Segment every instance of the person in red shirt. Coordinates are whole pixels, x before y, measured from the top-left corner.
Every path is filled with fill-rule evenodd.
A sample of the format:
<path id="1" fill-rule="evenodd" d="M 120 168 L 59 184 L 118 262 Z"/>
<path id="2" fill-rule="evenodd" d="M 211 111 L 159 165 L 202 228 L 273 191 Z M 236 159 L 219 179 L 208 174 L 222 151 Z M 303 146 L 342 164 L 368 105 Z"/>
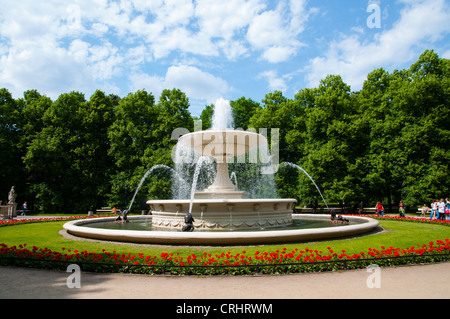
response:
<path id="1" fill-rule="evenodd" d="M 384 208 L 382 204 L 380 203 L 382 202 L 378 202 L 376 206 L 377 215 L 379 216 L 383 216 L 384 214 Z"/>

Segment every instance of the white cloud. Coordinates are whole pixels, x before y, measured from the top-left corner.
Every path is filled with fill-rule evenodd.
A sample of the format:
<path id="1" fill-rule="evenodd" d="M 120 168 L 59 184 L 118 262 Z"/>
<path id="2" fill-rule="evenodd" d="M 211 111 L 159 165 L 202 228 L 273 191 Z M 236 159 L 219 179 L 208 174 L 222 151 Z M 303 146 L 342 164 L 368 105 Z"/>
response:
<path id="1" fill-rule="evenodd" d="M 10 51 L 10 53 L 0 58 L 0 87 L 7 87 L 17 97 L 21 96 L 24 91 L 30 89 L 36 89 L 42 93 L 54 99 L 66 89 L 71 88 L 71 90 L 82 90 L 90 92 L 94 82 L 90 72 L 85 65 L 77 61 L 77 57 L 71 56 L 70 52 L 64 49 L 49 45 L 32 47 L 16 51 Z"/>
<path id="2" fill-rule="evenodd" d="M 297 38 L 304 29 L 304 24 L 308 17 L 305 7 L 306 0 L 284 0 L 278 3 L 274 10 L 267 9 L 269 4 L 264 0 L 232 0 L 225 2 L 210 0 L 156 0 L 152 1 L 136 0 L 78 0 L 73 2 L 20 0 L 4 0 L 0 15 L 0 85 L 19 92 L 34 88 L 44 90 L 44 94 L 52 95 L 73 90 L 88 91 L 102 87 L 112 87 L 117 91 L 119 86 L 112 81 L 125 78 L 132 74 L 139 74 L 139 68 L 144 68 L 148 62 L 153 62 L 173 57 L 174 53 L 179 54 L 178 59 L 215 58 L 231 61 L 257 53 L 261 59 L 276 63 L 284 61 L 297 54 L 302 44 Z M 167 70 L 163 83 L 171 80 L 181 87 L 186 87 L 197 96 L 205 96 L 204 92 L 197 92 L 195 87 L 177 80 L 188 71 L 195 75 L 194 79 L 203 79 L 207 89 L 212 87 L 217 92 L 216 86 L 227 87 L 226 83 L 219 83 L 221 79 L 199 70 L 205 65 L 203 60 L 196 70 L 179 67 Z"/>
<path id="3" fill-rule="evenodd" d="M 265 71 L 260 73 L 257 77 L 257 79 L 266 79 L 268 82 L 268 86 L 271 91 L 279 90 L 283 92 L 286 92 L 288 87 L 283 77 L 278 77 L 277 72 L 273 70 L 268 70 L 270 71 Z"/>
<path id="4" fill-rule="evenodd" d="M 165 79 L 166 86 L 179 88 L 189 95 L 199 99 L 205 99 L 209 101 L 215 100 L 220 95 L 226 94 L 230 89 L 226 81 L 214 76 L 195 67 L 191 66 L 179 65 L 181 66 L 172 66 L 167 71 Z"/>
<path id="5" fill-rule="evenodd" d="M 309 61 L 308 73 L 306 77 L 309 86 L 314 87 L 329 74 L 338 74 L 342 76 L 344 81 L 351 85 L 354 90 L 361 87 L 368 73 L 376 68 L 397 66 L 404 63 L 408 63 L 417 58 L 420 53 L 445 34 L 450 33 L 450 9 L 445 0 L 416 0 L 410 1 L 402 0 L 406 6 L 401 12 L 400 18 L 391 29 L 381 32 L 371 41 L 361 37 L 360 34 L 342 35 L 339 40 L 332 41 L 324 55 L 314 58 Z"/>
<path id="6" fill-rule="evenodd" d="M 285 2 L 279 2 L 276 9 L 265 11 L 254 17 L 248 28 L 247 39 L 253 48 L 263 51 L 262 58 L 268 61 L 275 63 L 285 61 L 296 54 L 298 50 L 303 44 L 298 40 L 298 36 L 304 31 L 304 25 L 310 13 L 306 8 L 306 1 L 291 0 L 287 5 Z"/>
<path id="7" fill-rule="evenodd" d="M 178 65 L 169 67 L 164 77 L 155 75 L 153 76 L 142 73 L 136 73 L 130 76 L 132 83 L 130 89 L 133 91 L 144 89 L 154 94 L 157 99 L 163 89 L 168 89 L 177 88 L 184 92 L 190 100 L 202 101 L 203 105 L 212 103 L 219 97 L 224 96 L 229 93 L 232 89 L 225 80 L 203 71 L 195 67 L 186 65 Z"/>

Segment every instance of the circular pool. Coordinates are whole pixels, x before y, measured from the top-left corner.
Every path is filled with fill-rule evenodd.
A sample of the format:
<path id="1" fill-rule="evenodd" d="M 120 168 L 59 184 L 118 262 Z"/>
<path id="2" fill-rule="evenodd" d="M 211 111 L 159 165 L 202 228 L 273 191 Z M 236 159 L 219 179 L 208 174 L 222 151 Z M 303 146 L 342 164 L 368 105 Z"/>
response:
<path id="1" fill-rule="evenodd" d="M 265 244 L 312 241 L 339 238 L 369 233 L 379 226 L 379 222 L 371 218 L 356 216 L 344 216 L 349 220 L 349 224 L 338 224 L 330 222 L 330 215 L 302 214 L 293 214 L 291 225 L 277 228 L 259 229 L 244 231 L 236 231 L 232 230 L 222 231 L 207 230 L 188 232 L 183 232 L 179 230 L 160 230 L 151 224 L 152 217 L 144 215 L 140 216 L 128 216 L 129 223 L 115 223 L 115 217 L 95 218 L 71 221 L 64 224 L 64 229 L 70 234 L 85 238 L 113 241 L 136 243 L 179 245 L 232 245 Z"/>

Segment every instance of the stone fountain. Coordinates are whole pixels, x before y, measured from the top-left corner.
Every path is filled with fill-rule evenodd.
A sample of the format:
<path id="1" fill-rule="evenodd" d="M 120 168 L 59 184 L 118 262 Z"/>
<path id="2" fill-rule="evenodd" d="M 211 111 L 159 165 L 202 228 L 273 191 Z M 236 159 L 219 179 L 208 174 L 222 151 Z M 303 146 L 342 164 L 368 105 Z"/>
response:
<path id="1" fill-rule="evenodd" d="M 88 238 L 129 242 L 163 244 L 200 245 L 227 245 L 260 244 L 316 240 L 343 237 L 370 232 L 378 226 L 378 221 L 363 217 L 348 216 L 349 223 L 338 227 L 330 221 L 330 214 L 316 215 L 293 214 L 296 199 L 266 198 L 256 198 L 237 188 L 231 181 L 228 166 L 236 157 L 254 154 L 255 148 L 263 148 L 266 153 L 269 145 L 265 136 L 252 132 L 232 129 L 229 123 L 231 109 L 227 101 L 220 99 L 216 103 L 212 129 L 192 132 L 181 136 L 178 141 L 177 148 L 191 150 L 196 154 L 195 171 L 192 183 L 186 183 L 190 188 L 190 196 L 168 200 L 148 200 L 147 204 L 151 207 L 151 216 L 128 216 L 129 223 L 114 224 L 115 217 L 111 217 L 70 221 L 63 226 L 69 234 Z M 197 178 L 205 162 L 213 162 L 216 166 L 214 180 L 210 185 L 199 190 L 197 188 Z M 193 232 L 182 232 L 185 223 L 184 216 L 190 212 L 195 219 Z M 305 227 L 305 223 L 318 221 L 323 225 L 319 227 Z M 145 178 L 155 167 L 152 167 L 141 180 L 140 186 Z M 133 224 L 139 225 L 144 229 L 135 229 Z M 218 121 L 226 122 L 217 126 Z M 270 187 L 274 187 L 274 183 L 268 183 Z M 177 175 L 174 181 L 181 178 Z"/>
<path id="2" fill-rule="evenodd" d="M 232 129 L 232 114 L 229 102 L 219 98 L 215 105 L 212 129 L 185 134 L 179 138 L 177 148 L 193 150 L 197 159 L 196 172 L 200 170 L 205 158 L 212 160 L 216 163 L 216 173 L 213 183 L 201 191 L 196 189 L 196 175 L 191 186 L 191 194 L 189 199 L 161 200 L 150 200 L 146 203 L 151 207 L 153 226 L 161 228 L 174 228 L 179 229 L 184 223 L 184 215 L 189 211 L 195 219 L 194 227 L 202 229 L 229 230 L 264 229 L 288 225 L 292 223 L 292 214 L 296 201 L 295 199 L 278 199 L 250 198 L 247 192 L 238 189 L 231 181 L 228 167 L 230 162 L 234 162 L 235 158 L 244 156 L 251 151 L 257 155 L 262 152 L 268 154 L 268 142 L 265 136 L 254 132 Z"/>

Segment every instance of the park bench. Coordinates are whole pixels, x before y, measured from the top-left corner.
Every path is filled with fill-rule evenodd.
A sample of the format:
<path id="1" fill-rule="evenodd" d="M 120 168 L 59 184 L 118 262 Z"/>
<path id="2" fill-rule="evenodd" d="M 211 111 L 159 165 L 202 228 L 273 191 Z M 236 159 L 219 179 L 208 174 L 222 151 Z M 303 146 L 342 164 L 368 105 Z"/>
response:
<path id="1" fill-rule="evenodd" d="M 419 214 L 420 214 L 420 215 L 425 217 L 425 214 L 423 208 L 418 208 L 416 212 L 414 213 Z M 429 211 L 430 213 L 430 210 Z"/>
<path id="2" fill-rule="evenodd" d="M 313 213 L 313 208 L 309 207 L 296 207 L 295 210 L 298 213 L 309 214 Z M 316 209 L 316 213 L 325 213 L 327 212 L 325 208 L 320 207 Z"/>
<path id="3" fill-rule="evenodd" d="M 365 214 L 375 214 L 376 212 L 376 208 L 374 207 L 365 207 L 362 209 L 362 213 Z"/>
<path id="4" fill-rule="evenodd" d="M 97 209 L 96 212 L 98 214 L 111 214 L 112 212 L 112 211 L 111 207 L 101 207 L 101 209 Z"/>

